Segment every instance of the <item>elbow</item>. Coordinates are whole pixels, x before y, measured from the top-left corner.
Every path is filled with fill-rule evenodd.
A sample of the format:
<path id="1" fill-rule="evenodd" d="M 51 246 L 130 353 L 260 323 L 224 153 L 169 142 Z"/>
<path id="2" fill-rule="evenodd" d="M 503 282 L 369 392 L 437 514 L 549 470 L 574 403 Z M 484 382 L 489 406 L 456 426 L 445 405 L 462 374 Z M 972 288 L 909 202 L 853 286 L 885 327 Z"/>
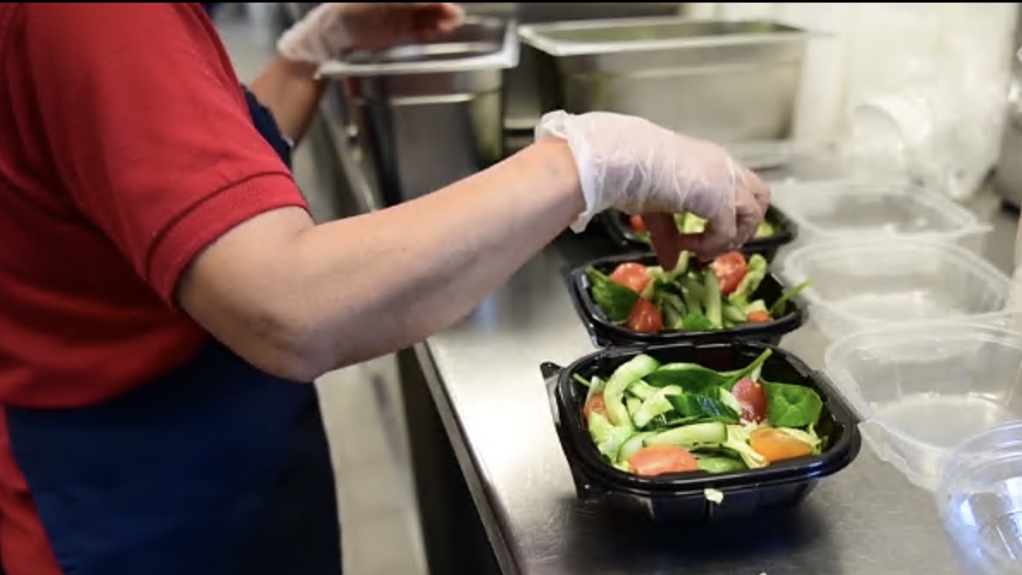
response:
<path id="1" fill-rule="evenodd" d="M 257 368 L 271 375 L 294 382 L 309 383 L 330 370 L 332 362 L 320 330 L 315 323 L 304 318 L 300 314 L 285 310 L 266 310 L 236 330 L 218 330 L 221 341 L 242 358 Z"/>

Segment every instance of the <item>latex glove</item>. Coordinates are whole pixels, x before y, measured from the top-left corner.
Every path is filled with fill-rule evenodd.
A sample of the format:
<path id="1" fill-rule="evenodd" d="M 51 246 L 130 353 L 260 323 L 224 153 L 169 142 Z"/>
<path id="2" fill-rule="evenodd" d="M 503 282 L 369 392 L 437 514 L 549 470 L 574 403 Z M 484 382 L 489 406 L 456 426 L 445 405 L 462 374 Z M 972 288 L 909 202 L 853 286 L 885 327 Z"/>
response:
<path id="1" fill-rule="evenodd" d="M 536 129 L 536 138 L 558 137 L 567 141 L 577 165 L 587 208 L 571 228 L 580 233 L 595 214 L 612 207 L 631 215 L 643 214 L 661 264 L 669 269 L 674 267 L 680 250 L 688 250 L 705 260 L 735 249 L 753 237 L 770 201 L 770 189 L 752 172 L 738 165 L 723 148 L 710 142 L 681 135 L 638 117 L 604 112 L 575 115 L 558 110 L 544 115 Z M 687 211 L 694 213 L 708 220 L 705 232 L 693 235 L 680 235 L 670 214 Z"/>
<path id="2" fill-rule="evenodd" d="M 408 40 L 422 41 L 453 30 L 463 22 L 464 16 L 463 10 L 454 3 L 323 3 L 310 11 L 279 38 L 277 48 L 281 55 L 292 61 L 320 64 L 335 59 L 350 50 L 381 50 Z"/>

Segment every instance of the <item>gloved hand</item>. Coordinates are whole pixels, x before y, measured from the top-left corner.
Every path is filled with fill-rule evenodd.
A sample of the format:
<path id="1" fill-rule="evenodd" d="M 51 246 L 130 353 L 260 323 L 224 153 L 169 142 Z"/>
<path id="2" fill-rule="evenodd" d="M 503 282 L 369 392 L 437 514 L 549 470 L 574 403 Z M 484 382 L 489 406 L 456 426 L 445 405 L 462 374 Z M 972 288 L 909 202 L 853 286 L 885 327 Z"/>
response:
<path id="1" fill-rule="evenodd" d="M 283 34 L 277 42 L 278 53 L 291 61 L 320 64 L 336 58 L 350 50 L 378 50 L 387 48 L 406 40 L 426 40 L 439 34 L 450 32 L 462 23 L 465 13 L 454 3 L 323 3 L 312 10 Z"/>
<path id="2" fill-rule="evenodd" d="M 587 208 L 572 227 L 575 232 L 581 232 L 595 214 L 612 207 L 631 215 L 642 214 L 662 265 L 672 269 L 681 250 L 689 250 L 704 260 L 734 249 L 753 237 L 769 203 L 770 189 L 752 172 L 738 165 L 724 149 L 712 143 L 678 134 L 641 118 L 604 112 L 575 115 L 558 111 L 543 115 L 536 130 L 536 139 L 558 137 L 566 140 L 577 165 Z M 670 214 L 689 211 L 708 220 L 705 232 L 693 235 L 680 235 Z"/>

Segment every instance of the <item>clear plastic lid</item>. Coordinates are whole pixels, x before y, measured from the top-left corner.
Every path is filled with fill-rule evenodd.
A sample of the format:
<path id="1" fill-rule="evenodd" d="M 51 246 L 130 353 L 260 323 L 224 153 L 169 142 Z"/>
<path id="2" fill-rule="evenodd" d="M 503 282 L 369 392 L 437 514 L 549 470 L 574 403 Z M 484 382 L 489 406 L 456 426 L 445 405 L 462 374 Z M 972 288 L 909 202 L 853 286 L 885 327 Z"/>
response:
<path id="1" fill-rule="evenodd" d="M 826 372 L 861 418 L 860 429 L 874 453 L 903 472 L 910 481 L 931 490 L 936 488 L 951 451 L 963 441 L 1000 424 L 1022 419 L 1022 394 L 1019 389 L 1019 371 L 1022 366 L 1022 335 L 985 321 L 942 322 L 863 332 L 841 339 L 830 346 L 825 355 Z"/>
<path id="2" fill-rule="evenodd" d="M 1022 421 L 1017 421 L 988 430 L 964 441 L 947 458 L 937 492 L 937 506 L 945 526 L 970 572 L 1004 575 L 1022 574 Z"/>
<path id="3" fill-rule="evenodd" d="M 812 307 L 809 316 L 829 338 L 836 339 L 865 329 L 964 318 L 1001 312 L 1009 301 L 1011 282 L 1007 276 L 978 256 L 956 245 L 920 239 L 903 239 L 896 242 L 886 241 L 814 244 L 795 249 L 786 259 L 782 275 L 789 285 L 812 282 L 802 294 Z"/>
<path id="4" fill-rule="evenodd" d="M 773 201 L 799 226 L 800 234 L 817 239 L 861 240 L 905 238 L 912 237 L 954 242 L 970 237 L 986 234 L 992 229 L 971 212 L 944 196 L 904 183 L 871 183 L 846 181 L 815 184 L 773 185 Z"/>

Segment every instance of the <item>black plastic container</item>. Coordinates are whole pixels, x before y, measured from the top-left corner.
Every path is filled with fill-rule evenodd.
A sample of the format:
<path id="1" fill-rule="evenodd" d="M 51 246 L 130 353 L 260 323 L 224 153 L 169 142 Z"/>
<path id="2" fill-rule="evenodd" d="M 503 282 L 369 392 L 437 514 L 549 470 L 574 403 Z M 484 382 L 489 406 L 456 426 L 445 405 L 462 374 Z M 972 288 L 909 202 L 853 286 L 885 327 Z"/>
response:
<path id="1" fill-rule="evenodd" d="M 585 270 L 589 265 L 608 275 L 621 263 L 634 262 L 649 266 L 658 265 L 655 254 L 646 252 L 619 255 L 602 258 L 592 261 L 569 272 L 568 287 L 571 300 L 595 346 L 655 344 L 693 342 L 698 343 L 726 342 L 736 338 L 778 344 L 784 335 L 801 327 L 807 318 L 807 312 L 796 297 L 788 301 L 786 313 L 781 317 L 769 322 L 742 325 L 733 328 L 709 331 L 673 331 L 654 333 L 641 333 L 611 322 L 591 297 L 590 289 L 591 285 Z M 786 286 L 769 271 L 752 297 L 765 300 L 768 307 L 783 295 Z M 746 245 L 740 251 L 747 257 L 757 253 L 769 259 L 762 247 Z"/>
<path id="2" fill-rule="evenodd" d="M 797 236 L 797 225 L 791 220 L 778 208 L 770 205 L 765 215 L 765 220 L 774 226 L 774 235 L 764 238 L 750 240 L 746 245 L 758 250 L 769 260 L 773 259 L 781 247 L 794 241 Z M 630 216 L 617 210 L 606 210 L 600 215 L 601 222 L 611 239 L 622 248 L 646 251 L 651 249 L 649 242 L 645 241 L 638 236 L 630 226 Z"/>
<path id="3" fill-rule="evenodd" d="M 803 501 L 820 479 L 838 472 L 850 464 L 860 452 L 861 440 L 854 417 L 829 380 L 786 351 L 758 342 L 736 341 L 732 343 L 663 345 L 602 350 L 581 358 L 565 368 L 549 363 L 540 366 L 546 381 L 555 427 L 574 480 L 578 497 L 586 504 L 606 506 L 612 510 L 659 521 L 701 522 L 718 521 L 792 508 Z M 716 370 L 736 369 L 749 364 L 768 346 L 774 351 L 761 370 L 765 379 L 810 387 L 820 395 L 825 405 L 816 432 L 827 441 L 823 454 L 779 462 L 764 468 L 724 474 L 711 474 L 700 471 L 654 477 L 641 477 L 618 470 L 603 461 L 587 430 L 582 414 L 586 391 L 574 378 L 576 374 L 588 380 L 595 374 L 606 378 L 618 367 L 640 353 L 645 353 L 662 362 L 694 362 Z M 724 495 L 719 504 L 706 497 L 706 489 L 716 489 Z"/>

